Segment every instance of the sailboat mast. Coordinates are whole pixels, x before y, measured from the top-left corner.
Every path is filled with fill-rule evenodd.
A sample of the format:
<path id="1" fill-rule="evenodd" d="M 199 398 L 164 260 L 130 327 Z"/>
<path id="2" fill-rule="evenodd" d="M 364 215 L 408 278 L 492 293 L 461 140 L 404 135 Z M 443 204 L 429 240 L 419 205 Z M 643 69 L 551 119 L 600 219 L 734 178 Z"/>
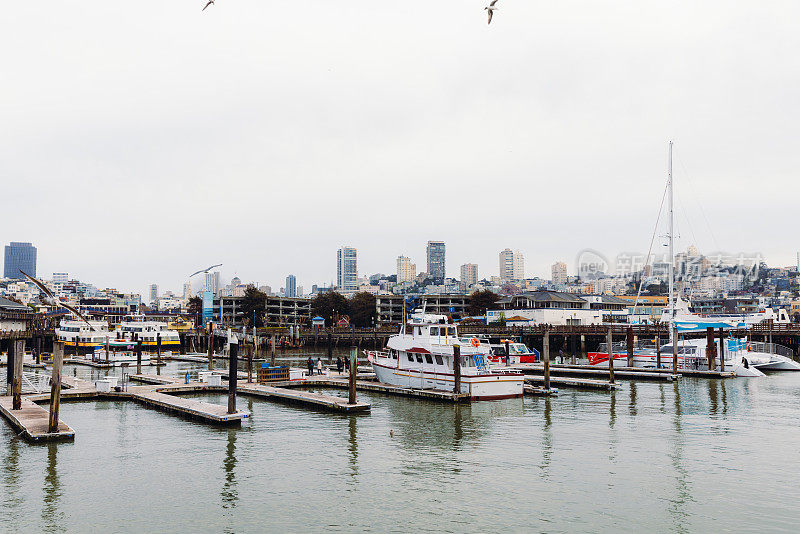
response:
<path id="1" fill-rule="evenodd" d="M 669 290 L 670 331 L 670 338 L 673 343 L 678 341 L 672 339 L 675 319 L 675 305 L 673 297 L 674 287 L 674 226 L 673 203 L 673 187 L 672 164 L 672 156 L 673 142 L 670 140 L 669 147 L 668 180 L 669 221 Z"/>

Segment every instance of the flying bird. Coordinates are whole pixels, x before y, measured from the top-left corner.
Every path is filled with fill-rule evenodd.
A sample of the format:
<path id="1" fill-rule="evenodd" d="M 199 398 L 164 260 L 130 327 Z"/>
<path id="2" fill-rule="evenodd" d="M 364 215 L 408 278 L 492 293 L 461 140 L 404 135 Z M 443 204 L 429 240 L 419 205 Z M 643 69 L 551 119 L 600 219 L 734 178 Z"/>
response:
<path id="1" fill-rule="evenodd" d="M 201 270 L 198 271 L 189 276 L 189 278 L 201 273 L 206 273 L 212 269 L 218 267 L 222 266 L 224 264 L 217 264 L 209 267 L 205 269 Z"/>
<path id="2" fill-rule="evenodd" d="M 54 307 L 61 307 L 66 309 L 74 314 L 86 323 L 90 327 L 92 331 L 97 331 L 95 329 L 84 315 L 75 308 L 67 304 L 62 302 L 38 279 L 26 273 L 20 269 L 19 272 L 22 274 L 38 287 L 44 294 L 43 299 L 40 294 L 40 300 L 46 305 Z"/>
<path id="3" fill-rule="evenodd" d="M 205 5 L 201 11 L 204 11 L 206 8 L 215 3 L 215 0 L 208 0 L 208 1 Z"/>
<path id="4" fill-rule="evenodd" d="M 488 7 L 483 8 L 488 11 L 488 20 L 487 24 L 490 24 L 492 20 L 493 14 L 494 11 L 498 9 L 499 8 L 494 7 L 498 0 L 492 0 Z"/>

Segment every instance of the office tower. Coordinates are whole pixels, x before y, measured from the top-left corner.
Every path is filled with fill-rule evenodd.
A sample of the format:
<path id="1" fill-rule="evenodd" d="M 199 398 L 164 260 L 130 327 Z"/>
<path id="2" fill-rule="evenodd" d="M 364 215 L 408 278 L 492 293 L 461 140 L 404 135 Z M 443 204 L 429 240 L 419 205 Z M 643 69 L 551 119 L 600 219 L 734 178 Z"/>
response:
<path id="1" fill-rule="evenodd" d="M 427 252 L 427 272 L 430 277 L 434 279 L 434 284 L 441 284 L 446 276 L 445 261 L 445 243 L 442 241 L 428 241 L 426 252 Z"/>
<path id="2" fill-rule="evenodd" d="M 296 276 L 289 274 L 286 279 L 285 292 L 285 296 L 290 297 L 297 297 L 296 286 Z"/>
<path id="3" fill-rule="evenodd" d="M 187 282 L 183 284 L 183 297 L 184 299 L 188 299 L 192 297 L 193 295 L 190 282 Z"/>
<path id="4" fill-rule="evenodd" d="M 410 257 L 400 256 L 397 259 L 397 283 L 413 282 L 416 277 L 416 265 L 411 263 Z"/>
<path id="5" fill-rule="evenodd" d="M 558 261 L 552 265 L 552 283 L 560 285 L 565 285 L 567 282 L 567 266 L 565 262 Z"/>
<path id="6" fill-rule="evenodd" d="M 476 284 L 478 280 L 478 268 L 477 264 L 463 264 L 460 269 L 460 281 L 464 284 L 465 288 L 469 288 L 471 286 Z"/>
<path id="7" fill-rule="evenodd" d="M 513 252 L 507 248 L 499 253 L 499 265 L 500 277 L 502 281 L 512 281 L 524 279 L 524 257 L 519 250 Z"/>
<path id="8" fill-rule="evenodd" d="M 37 250 L 30 242 L 12 242 L 5 247 L 4 268 L 4 277 L 12 279 L 26 279 L 20 270 L 32 276 L 36 276 Z"/>
<path id="9" fill-rule="evenodd" d="M 355 248 L 344 246 L 337 251 L 337 287 L 340 292 L 345 293 L 351 293 L 358 290 L 357 271 L 357 252 Z"/>
<path id="10" fill-rule="evenodd" d="M 205 273 L 204 290 L 211 292 L 215 295 L 218 293 L 221 287 L 220 282 L 220 275 L 219 271 Z"/>
<path id="11" fill-rule="evenodd" d="M 149 292 L 150 296 L 149 300 L 151 304 L 156 303 L 158 299 L 159 295 L 159 288 L 158 284 L 152 284 L 151 283 Z"/>

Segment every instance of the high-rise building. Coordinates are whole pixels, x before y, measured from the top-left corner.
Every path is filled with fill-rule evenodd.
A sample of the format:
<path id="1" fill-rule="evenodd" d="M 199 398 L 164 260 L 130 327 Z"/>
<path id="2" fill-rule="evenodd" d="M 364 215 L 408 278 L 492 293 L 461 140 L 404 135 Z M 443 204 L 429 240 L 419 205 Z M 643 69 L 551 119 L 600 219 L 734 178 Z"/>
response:
<path id="1" fill-rule="evenodd" d="M 565 262 L 558 261 L 552 265 L 552 283 L 559 285 L 565 285 L 567 282 L 567 266 Z"/>
<path id="2" fill-rule="evenodd" d="M 159 288 L 158 284 L 151 284 L 150 287 L 149 292 L 150 298 L 149 300 L 151 304 L 153 304 L 157 302 L 159 295 Z"/>
<path id="3" fill-rule="evenodd" d="M 193 295 L 190 282 L 187 282 L 183 284 L 183 295 L 182 295 L 184 299 L 188 299 L 192 297 Z"/>
<path id="4" fill-rule="evenodd" d="M 344 246 L 337 251 L 337 287 L 340 292 L 345 293 L 351 293 L 358 290 L 357 269 L 357 252 L 355 248 Z"/>
<path id="5" fill-rule="evenodd" d="M 215 296 L 221 288 L 220 275 L 219 271 L 205 273 L 205 290 L 212 292 Z"/>
<path id="6" fill-rule="evenodd" d="M 36 276 L 37 250 L 30 242 L 12 242 L 5 247 L 4 266 L 4 277 L 12 279 L 26 279 L 24 275 L 20 273 L 20 269 L 31 276 Z"/>
<path id="7" fill-rule="evenodd" d="M 285 292 L 285 296 L 290 297 L 297 297 L 296 286 L 296 277 L 291 274 L 287 276 L 286 281 Z"/>
<path id="8" fill-rule="evenodd" d="M 460 269 L 460 281 L 464 284 L 465 288 L 469 288 L 471 286 L 476 284 L 478 280 L 478 268 L 477 264 L 463 264 Z"/>
<path id="9" fill-rule="evenodd" d="M 69 277 L 68 273 L 53 273 L 52 279 L 53 283 L 60 284 L 64 284 L 68 283 L 69 279 Z"/>
<path id="10" fill-rule="evenodd" d="M 499 263 L 500 279 L 503 281 L 509 281 L 524 280 L 524 257 L 519 250 L 513 252 L 507 248 L 499 253 Z"/>
<path id="11" fill-rule="evenodd" d="M 427 254 L 427 272 L 434 280 L 435 284 L 442 284 L 446 275 L 445 260 L 445 243 L 442 241 L 428 241 L 426 250 Z"/>
<path id="12" fill-rule="evenodd" d="M 400 256 L 397 259 L 397 283 L 413 282 L 416 276 L 416 265 L 411 263 L 410 257 Z"/>

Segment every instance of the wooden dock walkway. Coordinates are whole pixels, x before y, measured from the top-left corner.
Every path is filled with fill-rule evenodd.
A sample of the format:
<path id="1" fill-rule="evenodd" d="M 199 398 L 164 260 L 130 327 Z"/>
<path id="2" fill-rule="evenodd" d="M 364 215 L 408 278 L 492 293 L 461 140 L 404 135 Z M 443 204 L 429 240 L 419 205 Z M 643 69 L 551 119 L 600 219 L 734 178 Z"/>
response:
<path id="1" fill-rule="evenodd" d="M 13 428 L 26 439 L 33 442 L 66 441 L 74 440 L 75 432 L 66 424 L 59 420 L 58 430 L 54 433 L 48 432 L 49 420 L 49 410 L 38 405 L 28 398 L 22 397 L 21 410 L 12 410 L 12 404 L 13 400 L 11 396 L 2 396 L 0 400 L 0 413 L 9 421 Z"/>
<path id="2" fill-rule="evenodd" d="M 227 406 L 213 404 L 194 399 L 183 398 L 174 394 L 168 394 L 158 390 L 141 387 L 127 393 L 131 400 L 152 407 L 158 408 L 171 413 L 175 413 L 193 419 L 200 420 L 204 422 L 221 425 L 240 424 L 242 420 L 250 417 L 250 412 L 246 411 L 227 412 Z M 177 387 L 172 393 L 179 393 Z M 143 392 L 140 388 L 146 389 Z"/>
<path id="3" fill-rule="evenodd" d="M 348 399 L 343 397 L 276 387 L 253 383 L 245 383 L 238 384 L 237 393 L 267 399 L 277 399 L 291 403 L 309 405 L 332 411 L 351 413 L 369 411 L 372 406 L 368 403 L 358 402 L 349 405 Z"/>
<path id="4" fill-rule="evenodd" d="M 331 411 L 348 413 L 368 411 L 372 408 L 369 403 L 358 402 L 354 404 L 349 404 L 346 398 L 310 392 L 293 390 L 275 385 L 266 385 L 254 383 L 248 383 L 244 380 L 237 383 L 237 394 L 246 395 L 269 400 L 277 400 L 314 407 Z M 163 392 L 181 393 L 188 389 L 192 391 L 227 391 L 227 386 L 210 386 L 206 383 L 192 382 L 186 385 L 184 379 L 149 375 L 133 375 L 130 379 L 141 382 L 166 386 L 156 390 Z"/>
<path id="5" fill-rule="evenodd" d="M 680 376 L 665 370 L 657 372 L 628 367 L 622 368 L 614 367 L 614 374 L 615 378 L 631 380 L 670 381 L 680 378 Z M 568 377 L 600 377 L 609 378 L 609 372 L 608 368 L 600 368 L 593 366 L 584 366 L 550 365 L 550 371 L 551 377 L 563 376 Z M 509 368 L 518 370 L 526 374 L 543 374 L 544 370 L 543 364 L 518 364 Z"/>

